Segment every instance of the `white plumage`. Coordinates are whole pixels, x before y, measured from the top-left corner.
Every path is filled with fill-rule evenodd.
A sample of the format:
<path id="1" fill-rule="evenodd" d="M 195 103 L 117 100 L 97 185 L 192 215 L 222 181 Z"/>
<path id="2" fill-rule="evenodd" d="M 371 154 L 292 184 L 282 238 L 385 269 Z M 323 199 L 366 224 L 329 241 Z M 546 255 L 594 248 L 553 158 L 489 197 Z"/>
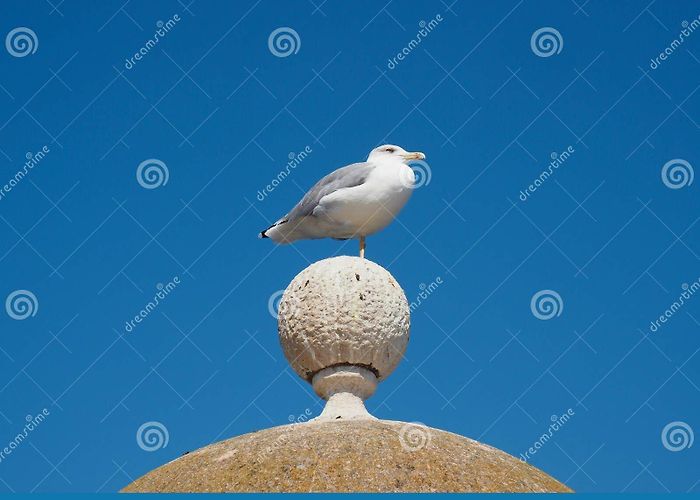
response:
<path id="1" fill-rule="evenodd" d="M 385 228 L 396 216 L 411 196 L 415 180 L 413 171 L 407 162 L 425 159 L 423 153 L 410 153 L 396 145 L 383 145 L 371 151 L 366 162 L 353 164 L 341 168 L 324 177 L 309 190 L 298 204 L 286 215 L 260 234 L 264 238 L 269 238 L 278 243 L 288 243 L 302 239 L 316 239 L 328 237 L 338 239 L 360 238 L 360 255 L 364 257 L 364 238 Z"/>

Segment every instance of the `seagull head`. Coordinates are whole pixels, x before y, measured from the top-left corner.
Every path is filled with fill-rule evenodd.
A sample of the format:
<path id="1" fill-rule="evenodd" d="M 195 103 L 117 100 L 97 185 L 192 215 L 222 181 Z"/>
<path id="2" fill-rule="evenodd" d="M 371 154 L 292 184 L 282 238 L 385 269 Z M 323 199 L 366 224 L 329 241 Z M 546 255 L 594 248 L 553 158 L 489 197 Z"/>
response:
<path id="1" fill-rule="evenodd" d="M 404 163 L 407 163 L 413 160 L 425 160 L 425 155 L 420 152 L 409 152 L 399 146 L 390 144 L 386 144 L 373 149 L 370 153 L 367 160 L 369 162 L 374 162 L 383 161 L 391 159 L 400 161 Z"/>

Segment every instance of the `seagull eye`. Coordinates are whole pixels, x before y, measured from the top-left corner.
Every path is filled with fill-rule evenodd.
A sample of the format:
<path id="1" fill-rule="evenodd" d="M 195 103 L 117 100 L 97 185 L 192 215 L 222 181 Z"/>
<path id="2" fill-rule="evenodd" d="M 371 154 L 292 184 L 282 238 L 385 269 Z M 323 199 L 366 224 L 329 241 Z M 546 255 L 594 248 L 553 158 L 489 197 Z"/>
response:
<path id="1" fill-rule="evenodd" d="M 395 148 L 388 147 L 384 150 L 387 152 L 392 153 L 396 151 Z"/>

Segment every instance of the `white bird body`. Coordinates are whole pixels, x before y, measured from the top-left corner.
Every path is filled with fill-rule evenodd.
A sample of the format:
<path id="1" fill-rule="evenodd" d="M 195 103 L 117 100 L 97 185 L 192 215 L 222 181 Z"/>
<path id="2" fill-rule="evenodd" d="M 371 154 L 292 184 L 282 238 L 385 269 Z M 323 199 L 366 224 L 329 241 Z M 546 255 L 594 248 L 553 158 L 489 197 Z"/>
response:
<path id="1" fill-rule="evenodd" d="M 406 161 L 425 158 L 422 153 L 409 153 L 397 146 L 387 145 L 375 149 L 370 154 L 366 163 L 353 164 L 337 170 L 320 180 L 304 197 L 290 213 L 261 233 L 261 237 L 268 237 L 278 243 L 288 243 L 302 239 L 315 239 L 328 237 L 338 239 L 360 238 L 362 249 L 365 237 L 383 229 L 392 222 L 411 196 L 416 177 Z"/>
<path id="2" fill-rule="evenodd" d="M 376 163 L 366 182 L 358 186 L 337 191 L 322 198 L 319 205 L 314 211 L 314 215 L 318 215 L 330 221 L 333 226 L 328 228 L 329 236 L 335 238 L 350 238 L 371 235 L 383 229 L 390 224 L 411 196 L 415 177 L 412 169 L 401 162 L 393 160 L 385 160 Z"/>

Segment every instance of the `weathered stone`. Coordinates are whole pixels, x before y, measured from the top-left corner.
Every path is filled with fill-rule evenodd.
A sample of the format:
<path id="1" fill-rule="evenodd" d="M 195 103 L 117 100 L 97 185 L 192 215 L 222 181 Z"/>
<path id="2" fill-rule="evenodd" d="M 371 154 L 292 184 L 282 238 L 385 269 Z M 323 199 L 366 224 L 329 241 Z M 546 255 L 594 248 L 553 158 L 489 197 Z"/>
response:
<path id="1" fill-rule="evenodd" d="M 339 421 L 330 422 L 311 422 L 277 427 L 237 437 L 199 449 L 148 473 L 125 488 L 125 492 L 448 492 L 570 492 L 569 488 L 541 471 L 501 451 L 455 434 L 414 424 L 377 420 Z"/>
<path id="2" fill-rule="evenodd" d="M 378 420 L 367 412 L 363 402 L 396 367 L 405 351 L 409 336 L 410 311 L 403 291 L 388 271 L 368 260 L 352 257 L 336 257 L 313 264 L 296 276 L 284 293 L 279 309 L 279 336 L 285 355 L 294 369 L 327 403 L 321 415 L 309 422 L 273 428 L 237 437 L 201 448 L 148 473 L 125 488 L 125 492 L 434 492 L 569 492 L 568 488 L 543 472 L 499 450 L 451 433 L 414 424 Z"/>
<path id="3" fill-rule="evenodd" d="M 409 337 L 410 313 L 407 301 L 402 289 L 388 271 L 371 261 L 357 257 L 341 256 L 323 260 L 310 265 L 295 277 L 285 291 L 279 306 L 278 325 L 280 340 L 285 355 L 295 371 L 306 380 L 310 382 L 314 374 L 325 368 L 337 365 L 358 365 L 370 369 L 380 381 L 387 377 L 396 367 L 405 352 Z"/>

